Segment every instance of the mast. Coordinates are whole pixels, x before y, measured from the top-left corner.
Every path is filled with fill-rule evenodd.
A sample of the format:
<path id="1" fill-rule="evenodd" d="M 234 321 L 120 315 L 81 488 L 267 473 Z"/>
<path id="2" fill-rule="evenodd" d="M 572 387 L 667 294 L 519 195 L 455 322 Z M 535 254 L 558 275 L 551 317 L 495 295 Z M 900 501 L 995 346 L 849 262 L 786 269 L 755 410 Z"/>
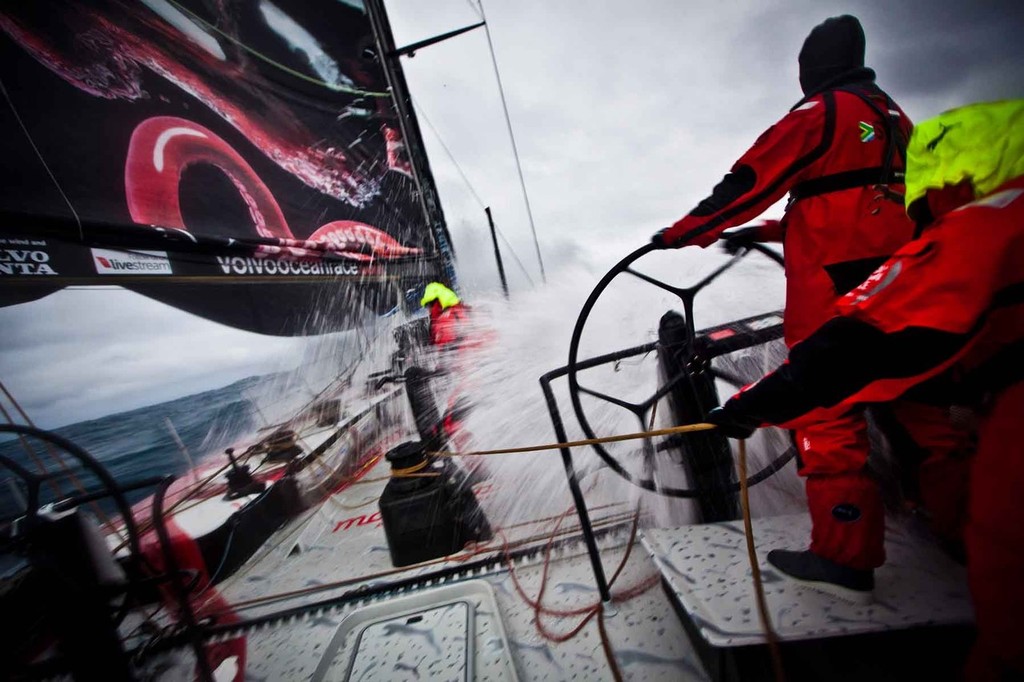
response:
<path id="1" fill-rule="evenodd" d="M 411 164 L 413 177 L 418 189 L 420 202 L 425 221 L 429 225 L 445 269 L 445 274 L 451 287 L 457 289 L 458 285 L 454 262 L 455 254 L 425 150 L 422 136 L 402 69 L 387 14 L 382 0 L 366 0 L 365 5 L 369 16 L 378 48 L 378 59 L 384 71 L 398 114 L 401 130 Z"/>

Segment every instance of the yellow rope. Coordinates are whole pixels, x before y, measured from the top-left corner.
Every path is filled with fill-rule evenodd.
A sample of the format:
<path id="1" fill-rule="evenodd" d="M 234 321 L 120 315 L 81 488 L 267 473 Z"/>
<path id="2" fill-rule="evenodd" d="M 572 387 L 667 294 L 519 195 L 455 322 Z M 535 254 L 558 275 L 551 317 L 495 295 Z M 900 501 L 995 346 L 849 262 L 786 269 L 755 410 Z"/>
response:
<path id="1" fill-rule="evenodd" d="M 755 590 L 756 602 L 772 660 L 774 673 L 776 682 L 784 682 L 785 678 L 779 646 L 778 636 L 773 629 L 769 617 L 758 560 L 756 554 L 751 521 L 747 480 L 746 461 L 746 439 L 739 440 L 739 455 L 737 464 L 740 483 L 740 494 L 747 549 Z"/>
<path id="2" fill-rule="evenodd" d="M 429 460 L 425 459 L 422 462 L 406 468 L 393 468 L 391 471 L 392 476 L 397 477 L 406 476 L 418 472 L 427 467 Z"/>
<path id="3" fill-rule="evenodd" d="M 683 433 L 703 431 L 716 428 L 716 425 L 708 423 L 691 424 L 649 431 L 558 443 L 502 449 L 462 452 L 440 451 L 428 452 L 429 455 L 441 457 L 470 456 L 478 456 L 521 453 L 584 446 L 612 442 L 616 442 Z"/>
<path id="4" fill-rule="evenodd" d="M 388 474 L 388 475 L 371 478 L 362 479 L 353 483 L 352 485 L 374 483 L 389 480 L 393 478 L 433 478 L 440 477 L 441 473 L 426 472 L 421 473 L 416 473 L 397 475 Z"/>

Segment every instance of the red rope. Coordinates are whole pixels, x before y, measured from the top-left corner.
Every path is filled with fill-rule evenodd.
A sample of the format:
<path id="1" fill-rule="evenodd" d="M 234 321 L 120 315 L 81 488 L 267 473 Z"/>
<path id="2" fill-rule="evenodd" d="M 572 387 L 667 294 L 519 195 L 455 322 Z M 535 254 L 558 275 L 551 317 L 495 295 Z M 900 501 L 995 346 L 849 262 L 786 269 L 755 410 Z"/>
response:
<path id="1" fill-rule="evenodd" d="M 553 542 L 565 517 L 574 509 L 570 506 L 558 519 L 552 530 L 546 547 L 538 596 L 534 599 L 528 595 L 520 582 L 508 553 L 508 540 L 504 533 L 499 531 L 504 543 L 505 562 L 517 593 L 533 610 L 535 627 L 545 640 L 557 643 L 565 642 L 574 637 L 602 610 L 602 603 L 598 601 L 590 605 L 573 609 L 555 609 L 545 606 L 543 602 L 549 575 Z M 554 633 L 547 628 L 541 619 L 542 615 L 564 618 L 583 615 L 583 619 L 569 631 L 564 633 Z M 612 601 L 619 602 L 631 599 L 645 592 L 658 583 L 661 578 L 657 574 L 630 588 L 612 595 Z M 629 541 L 625 553 L 609 583 L 609 588 L 613 585 L 620 575 L 629 559 L 638 527 L 640 511 L 639 504 L 634 517 Z M 614 670 L 615 664 L 611 659 L 609 664 Z"/>

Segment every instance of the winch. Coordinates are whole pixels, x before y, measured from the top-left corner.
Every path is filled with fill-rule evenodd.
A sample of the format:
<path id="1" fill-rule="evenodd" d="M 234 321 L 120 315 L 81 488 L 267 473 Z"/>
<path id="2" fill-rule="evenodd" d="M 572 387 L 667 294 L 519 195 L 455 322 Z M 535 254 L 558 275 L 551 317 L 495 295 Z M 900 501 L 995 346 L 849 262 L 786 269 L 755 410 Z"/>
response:
<path id="1" fill-rule="evenodd" d="M 400 567 L 454 554 L 463 548 L 468 542 L 489 540 L 492 536 L 491 528 L 477 501 L 466 474 L 449 460 L 429 457 L 422 442 L 407 441 L 389 451 L 385 457 L 391 466 L 392 476 L 378 502 L 393 566 Z"/>

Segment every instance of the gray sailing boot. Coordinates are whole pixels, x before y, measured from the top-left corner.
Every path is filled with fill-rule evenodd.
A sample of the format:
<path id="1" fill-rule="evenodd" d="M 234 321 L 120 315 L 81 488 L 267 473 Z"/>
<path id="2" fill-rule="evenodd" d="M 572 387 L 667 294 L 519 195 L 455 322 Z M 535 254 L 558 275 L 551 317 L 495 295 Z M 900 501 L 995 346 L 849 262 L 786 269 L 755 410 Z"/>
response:
<path id="1" fill-rule="evenodd" d="M 772 550 L 767 555 L 768 562 L 787 577 L 809 588 L 826 593 L 852 603 L 860 605 L 871 603 L 873 598 L 874 578 L 874 570 L 860 570 L 846 567 L 808 551 Z"/>

